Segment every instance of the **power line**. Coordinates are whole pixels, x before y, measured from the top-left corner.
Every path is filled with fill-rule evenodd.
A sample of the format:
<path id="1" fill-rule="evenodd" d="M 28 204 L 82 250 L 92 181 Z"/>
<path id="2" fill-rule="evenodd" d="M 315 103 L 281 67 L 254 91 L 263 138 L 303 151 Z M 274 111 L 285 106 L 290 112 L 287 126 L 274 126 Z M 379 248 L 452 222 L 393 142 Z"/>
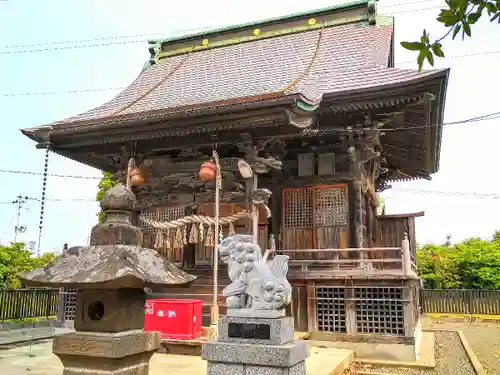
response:
<path id="1" fill-rule="evenodd" d="M 446 191 L 419 189 L 403 188 L 396 187 L 390 190 L 397 194 L 402 193 L 446 196 L 455 197 L 459 196 L 464 197 L 470 197 L 482 199 L 500 199 L 500 194 L 489 193 L 473 192 Z M 98 201 L 94 198 L 50 198 L 46 201 L 57 203 L 95 203 Z M 5 202 L 0 202 L 0 204 L 15 204 L 17 201 L 3 201 Z M 31 198 L 29 199 L 38 201 L 38 198 Z"/>
<path id="2" fill-rule="evenodd" d="M 457 125 L 462 124 L 500 119 L 500 112 L 495 112 L 493 113 L 479 116 L 463 120 L 451 122 L 444 123 L 441 125 L 446 126 Z M 308 136 L 319 136 L 332 133 L 345 133 L 348 129 L 323 129 L 304 129 L 302 132 L 303 135 Z M 427 125 L 420 125 L 404 127 L 390 128 L 379 128 L 375 129 L 381 132 L 379 133 L 386 133 L 394 131 L 411 131 L 415 129 L 429 128 L 438 126 L 441 124 L 431 124 Z M 354 128 L 350 130 L 354 131 L 373 131 L 373 128 L 369 127 L 365 128 Z"/>
<path id="3" fill-rule="evenodd" d="M 143 34 L 138 34 L 130 36 L 102 37 L 77 41 L 63 41 L 40 43 L 41 44 L 11 45 L 3 47 L 9 49 L 32 47 L 41 47 L 43 48 L 31 48 L 9 51 L 0 51 L 0 55 L 16 55 L 20 54 L 31 53 L 55 51 L 87 48 L 106 47 L 114 45 L 121 45 L 143 43 L 147 41 L 147 39 L 135 40 L 119 40 L 123 39 L 149 35 L 159 35 L 160 33 L 147 33 Z M 396 11 L 391 13 L 397 14 L 422 11 L 442 8 L 440 6 L 434 7 Z M 221 26 L 217 27 L 212 27 L 193 29 L 175 30 L 178 32 L 197 31 L 201 32 L 219 28 L 223 28 L 227 26 Z M 407 4 L 404 3 L 400 4 L 396 4 L 388 5 L 388 7 L 402 6 Z M 107 41 L 102 43 L 76 44 L 77 43 L 84 43 L 93 42 L 96 41 Z M 62 45 L 64 46 L 52 47 L 43 47 L 51 45 Z M 415 2 L 412 4 L 418 4 L 426 1 Z M 74 44 L 65 46 L 62 44 Z"/>
<path id="4" fill-rule="evenodd" d="M 102 175 L 101 177 L 95 176 L 88 176 L 72 175 L 56 174 L 52 174 L 48 173 L 47 176 L 60 178 L 77 179 L 83 179 L 98 180 L 102 179 Z M 44 175 L 44 173 L 43 172 L 21 171 L 16 170 L 0 169 L 0 173 L 20 174 L 27 175 Z"/>
<path id="5" fill-rule="evenodd" d="M 174 34 L 188 32 L 202 32 L 206 30 L 215 29 L 221 27 L 213 26 L 209 26 L 203 28 L 181 29 L 177 29 L 171 30 L 167 33 L 153 32 L 155 33 L 142 33 L 131 35 L 118 36 L 100 37 L 87 39 L 73 40 L 63 40 L 51 42 L 46 42 L 31 44 L 17 44 L 5 45 L 1 48 L 8 49 L 36 47 L 55 45 L 73 44 L 94 42 L 116 40 L 134 38 L 144 37 L 161 36 L 167 34 Z M 144 39 L 139 42 L 147 42 L 149 39 Z M 119 41 L 117 44 L 121 44 Z"/>
<path id="6" fill-rule="evenodd" d="M 227 25 L 220 25 L 216 26 L 209 26 L 201 28 L 177 29 L 171 30 L 167 32 L 151 32 L 139 33 L 131 35 L 112 36 L 100 37 L 85 39 L 63 40 L 51 42 L 46 42 L 30 44 L 11 44 L 2 46 L 3 49 L 28 48 L 55 45 L 72 44 L 107 41 L 115 40 L 118 41 L 124 39 L 146 37 L 161 36 L 166 34 L 170 34 L 193 33 L 214 30 L 227 27 Z M 396 4 L 384 5 L 383 8 L 397 7 L 407 5 L 416 5 L 436 1 L 434 0 L 423 0 Z M 146 40 L 137 41 L 138 42 L 145 42 Z M 0 0 L 1 1 L 7 1 L 5 0 Z"/>
<path id="7" fill-rule="evenodd" d="M 46 198 L 45 200 L 49 202 L 96 202 L 98 201 L 94 198 Z M 0 204 L 10 204 L 10 205 L 19 203 L 16 201 L 0 201 Z M 31 198 L 30 196 L 29 200 L 40 202 L 42 198 Z"/>
<path id="8" fill-rule="evenodd" d="M 90 93 L 116 91 L 123 90 L 128 86 L 120 86 L 118 87 L 90 88 L 86 89 L 80 89 L 64 90 L 56 91 L 34 92 L 8 93 L 4 93 L 0 94 L 0 96 L 7 97 L 35 96 L 67 95 L 74 94 Z M 495 50 L 491 51 L 488 51 L 456 55 L 447 56 L 443 59 L 458 59 L 472 57 L 482 56 L 487 55 L 500 54 L 500 50 Z M 411 63 L 416 64 L 416 60 L 407 60 L 405 61 L 397 62 L 398 65 Z"/>
<path id="9" fill-rule="evenodd" d="M 487 198 L 498 199 L 500 198 L 500 194 L 489 193 L 471 192 L 444 191 L 430 190 L 415 189 L 407 188 L 394 188 L 393 192 L 398 193 L 400 192 L 405 193 L 409 193 L 433 195 L 448 196 L 459 196 L 481 198 Z"/>
<path id="10" fill-rule="evenodd" d="M 448 122 L 441 124 L 444 126 L 448 126 L 457 125 L 490 120 L 500 119 L 500 112 L 493 112 L 493 113 L 477 116 L 470 118 L 458 121 Z M 59 178 L 76 179 L 96 180 L 100 180 L 104 177 L 100 176 L 69 175 L 63 174 L 52 174 L 48 173 L 47 176 Z M 400 131 L 410 131 L 414 129 L 433 127 L 434 126 L 439 126 L 435 124 L 429 124 L 431 125 L 415 126 L 395 128 L 379 129 L 381 132 Z M 39 176 L 45 174 L 42 172 L 25 171 L 6 169 L 0 169 L 0 173 L 4 173 L 26 175 L 32 175 Z M 345 132 L 345 129 L 333 129 L 329 131 L 324 131 L 327 132 L 340 131 Z M 354 129 L 357 130 L 374 130 L 370 128 L 364 128 L 362 129 Z M 0 202 L 1 203 L 7 203 L 5 202 Z"/>

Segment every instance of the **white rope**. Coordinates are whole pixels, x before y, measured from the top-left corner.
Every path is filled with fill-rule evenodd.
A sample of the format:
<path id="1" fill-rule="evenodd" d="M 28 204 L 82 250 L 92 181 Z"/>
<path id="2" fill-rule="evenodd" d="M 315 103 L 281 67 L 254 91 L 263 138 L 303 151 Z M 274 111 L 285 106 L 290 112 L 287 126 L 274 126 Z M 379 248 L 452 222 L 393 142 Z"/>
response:
<path id="1" fill-rule="evenodd" d="M 219 158 L 217 151 L 214 148 L 213 152 L 213 156 L 216 166 L 216 184 L 215 207 L 215 217 L 214 240 L 213 263 L 213 287 L 212 304 L 216 311 L 216 318 L 218 319 L 219 314 L 218 299 L 218 266 L 219 260 L 218 256 L 219 232 L 219 227 L 221 223 L 220 212 L 220 201 L 221 179 L 221 174 Z M 217 322 L 211 322 L 213 324 Z"/>
<path id="2" fill-rule="evenodd" d="M 135 160 L 132 156 L 132 158 L 130 158 L 128 163 L 127 170 L 126 181 L 126 185 L 127 189 L 131 190 L 131 173 L 133 168 L 135 168 L 136 164 L 135 165 Z"/>
<path id="3" fill-rule="evenodd" d="M 215 218 L 202 215 L 190 215 L 179 219 L 167 222 L 160 222 L 149 219 L 142 216 L 141 215 L 140 219 L 143 223 L 157 229 L 163 230 L 179 228 L 186 225 L 194 223 L 200 224 L 208 226 L 214 226 L 218 223 Z M 228 225 L 242 218 L 250 217 L 250 211 L 244 210 L 233 215 L 219 218 L 219 225 Z"/>

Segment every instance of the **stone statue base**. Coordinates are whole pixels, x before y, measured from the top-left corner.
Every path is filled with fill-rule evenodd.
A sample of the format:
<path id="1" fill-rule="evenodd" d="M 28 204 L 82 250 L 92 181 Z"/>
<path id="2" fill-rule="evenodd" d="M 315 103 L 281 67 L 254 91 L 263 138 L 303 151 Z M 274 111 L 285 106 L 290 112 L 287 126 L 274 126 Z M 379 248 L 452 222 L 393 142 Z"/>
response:
<path id="1" fill-rule="evenodd" d="M 219 320 L 219 336 L 217 341 L 212 341 L 202 344 L 202 358 L 207 361 L 207 375 L 258 375 L 262 374 L 277 375 L 306 375 L 305 360 L 308 356 L 307 342 L 301 341 L 294 341 L 294 331 L 293 318 L 285 317 L 274 319 L 270 318 L 225 316 Z"/>
<path id="2" fill-rule="evenodd" d="M 56 336 L 53 343 L 53 353 L 58 356 L 64 367 L 63 375 L 84 375 L 98 373 L 104 375 L 148 375 L 150 358 L 160 346 L 161 341 L 159 332 L 145 332 L 141 330 L 114 333 L 79 332 Z"/>

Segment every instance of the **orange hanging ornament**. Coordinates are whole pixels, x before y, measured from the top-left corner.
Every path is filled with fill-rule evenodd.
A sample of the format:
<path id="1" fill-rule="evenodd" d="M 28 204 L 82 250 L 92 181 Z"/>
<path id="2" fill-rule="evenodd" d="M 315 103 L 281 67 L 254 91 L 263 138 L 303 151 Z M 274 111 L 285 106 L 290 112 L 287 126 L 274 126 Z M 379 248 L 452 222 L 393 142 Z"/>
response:
<path id="1" fill-rule="evenodd" d="M 215 164 L 210 161 L 205 161 L 202 165 L 199 172 L 199 176 L 200 180 L 205 181 L 213 181 L 216 179 L 217 171 Z"/>
<path id="2" fill-rule="evenodd" d="M 141 185 L 145 183 L 145 179 L 142 172 L 139 168 L 135 167 L 130 170 L 130 174 L 129 179 L 130 177 L 130 182 L 131 186 L 136 187 Z"/>

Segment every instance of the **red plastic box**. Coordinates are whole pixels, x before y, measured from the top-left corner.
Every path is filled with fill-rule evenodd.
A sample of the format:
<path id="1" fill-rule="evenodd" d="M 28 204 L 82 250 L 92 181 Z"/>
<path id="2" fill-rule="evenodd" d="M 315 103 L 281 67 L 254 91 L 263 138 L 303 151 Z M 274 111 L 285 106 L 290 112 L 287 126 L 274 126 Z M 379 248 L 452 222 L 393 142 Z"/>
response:
<path id="1" fill-rule="evenodd" d="M 152 299 L 145 302 L 145 316 L 144 331 L 152 331 L 161 332 L 161 337 L 167 339 L 174 339 L 187 340 L 199 337 L 202 333 L 201 325 L 202 321 L 202 300 L 184 299 Z"/>

